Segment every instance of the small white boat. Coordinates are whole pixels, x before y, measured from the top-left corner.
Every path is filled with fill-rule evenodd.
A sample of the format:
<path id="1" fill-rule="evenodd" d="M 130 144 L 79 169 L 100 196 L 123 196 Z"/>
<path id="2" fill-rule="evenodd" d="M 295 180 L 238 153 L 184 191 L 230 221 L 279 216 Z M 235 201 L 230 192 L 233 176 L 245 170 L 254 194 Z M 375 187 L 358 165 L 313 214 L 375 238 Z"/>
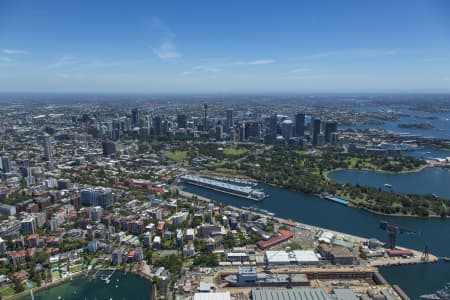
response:
<path id="1" fill-rule="evenodd" d="M 392 188 L 392 185 L 387 183 L 383 185 L 388 188 Z"/>

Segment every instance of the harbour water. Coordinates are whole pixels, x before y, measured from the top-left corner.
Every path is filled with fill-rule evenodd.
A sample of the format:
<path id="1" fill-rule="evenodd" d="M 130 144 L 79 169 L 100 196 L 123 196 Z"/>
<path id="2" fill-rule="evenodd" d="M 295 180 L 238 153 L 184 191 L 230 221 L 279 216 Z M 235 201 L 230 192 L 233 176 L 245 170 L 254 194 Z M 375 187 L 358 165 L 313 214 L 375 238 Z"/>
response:
<path id="1" fill-rule="evenodd" d="M 34 293 L 34 300 L 41 300 L 59 299 L 66 300 L 90 300 L 99 299 L 106 300 L 110 299 L 115 300 L 151 300 L 151 285 L 149 281 L 136 275 L 130 274 L 126 274 L 119 272 L 114 272 L 108 285 L 101 278 L 92 279 L 92 277 L 80 276 L 56 286 Z M 30 295 L 21 299 L 31 300 Z"/>
<path id="2" fill-rule="evenodd" d="M 450 139 L 450 119 L 448 113 L 433 113 L 418 111 L 413 111 L 401 106 L 387 106 L 383 107 L 377 106 L 372 109 L 363 108 L 364 111 L 395 111 L 395 112 L 408 115 L 407 117 L 401 117 L 400 120 L 390 121 L 386 121 L 381 125 L 369 125 L 347 126 L 343 126 L 343 128 L 364 129 L 381 129 L 401 133 L 405 133 L 418 136 L 445 139 Z M 413 124 L 426 123 L 431 125 L 437 129 L 404 128 L 397 127 L 400 123 L 409 124 Z"/>
<path id="3" fill-rule="evenodd" d="M 418 236 L 400 235 L 398 239 L 398 244 L 407 247 L 419 250 L 423 250 L 427 244 L 432 253 L 438 256 L 450 256 L 450 220 L 410 218 L 382 216 L 338 204 L 328 200 L 313 196 L 267 185 L 261 183 L 258 187 L 263 189 L 269 197 L 260 202 L 243 199 L 193 186 L 183 186 L 184 190 L 222 203 L 238 207 L 249 206 L 256 206 L 274 212 L 276 216 L 364 237 L 375 237 L 382 241 L 387 241 L 387 233 L 379 229 L 379 220 L 386 220 L 395 224 L 413 229 L 419 232 Z M 420 295 L 433 292 L 446 284 L 450 279 L 450 263 L 440 262 L 439 263 L 418 265 L 408 265 L 382 268 L 381 272 L 389 282 L 399 284 L 412 299 L 417 299 Z"/>
<path id="4" fill-rule="evenodd" d="M 450 199 L 450 190 L 449 186 L 450 180 L 450 168 L 426 168 L 418 172 L 397 174 L 360 170 L 341 170 L 328 173 L 328 177 L 333 180 L 343 184 L 348 183 L 374 187 L 401 193 L 428 194 L 426 193 L 435 194 L 440 197 Z M 385 184 L 389 184 L 393 186 L 390 188 L 385 187 Z"/>

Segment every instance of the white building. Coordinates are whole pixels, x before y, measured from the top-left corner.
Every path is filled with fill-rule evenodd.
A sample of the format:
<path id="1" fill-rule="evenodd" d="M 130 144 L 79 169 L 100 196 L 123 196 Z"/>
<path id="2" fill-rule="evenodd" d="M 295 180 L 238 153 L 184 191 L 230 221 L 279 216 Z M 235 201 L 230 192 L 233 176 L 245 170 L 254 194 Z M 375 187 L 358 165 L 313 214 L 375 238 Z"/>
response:
<path id="1" fill-rule="evenodd" d="M 230 292 L 218 292 L 214 293 L 195 293 L 194 296 L 194 300 L 229 300 L 231 299 L 230 294 Z"/>
<path id="2" fill-rule="evenodd" d="M 310 250 L 297 250 L 293 251 L 265 251 L 265 258 L 266 262 L 270 265 L 311 265 L 319 263 L 319 257 L 314 251 Z"/>

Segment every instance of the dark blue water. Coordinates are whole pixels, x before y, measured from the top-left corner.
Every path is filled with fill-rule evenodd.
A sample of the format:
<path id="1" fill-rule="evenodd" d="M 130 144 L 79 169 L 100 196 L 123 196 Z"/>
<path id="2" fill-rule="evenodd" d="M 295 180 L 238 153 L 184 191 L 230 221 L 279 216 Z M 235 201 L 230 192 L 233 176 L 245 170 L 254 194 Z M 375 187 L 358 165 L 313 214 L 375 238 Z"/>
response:
<path id="1" fill-rule="evenodd" d="M 256 202 L 197 187 L 187 185 L 182 188 L 187 191 L 226 204 L 238 207 L 255 205 L 275 213 L 279 217 L 291 219 L 301 222 L 369 238 L 374 237 L 382 241 L 387 241 L 386 233 L 378 228 L 379 220 L 386 220 L 393 223 L 416 230 L 421 234 L 417 236 L 399 236 L 397 244 L 422 251 L 427 244 L 432 253 L 441 256 L 450 256 L 450 220 L 434 219 L 405 218 L 381 216 L 344 206 L 313 196 L 261 184 L 260 187 L 271 196 L 261 202 Z M 450 263 L 442 263 L 383 268 L 382 272 L 390 282 L 399 284 L 412 299 L 417 299 L 421 294 L 433 292 L 450 280 Z"/>
<path id="2" fill-rule="evenodd" d="M 34 294 L 34 299 L 39 300 L 45 300 L 56 299 L 71 300 L 87 299 L 89 300 L 100 299 L 105 300 L 109 299 L 118 300 L 151 300 L 151 285 L 148 280 L 135 275 L 116 272 L 111 278 L 111 280 L 109 284 L 98 278 L 94 280 L 83 276 L 77 277 L 70 281 L 67 281 L 57 286 L 44 290 L 38 292 Z M 29 296 L 21 298 L 24 300 L 28 300 L 32 298 Z"/>
<path id="3" fill-rule="evenodd" d="M 345 170 L 335 171 L 328 173 L 328 177 L 333 180 L 344 184 L 346 183 L 364 185 L 387 190 L 390 190 L 383 185 L 386 183 L 391 184 L 393 191 L 401 193 L 409 193 L 420 194 L 433 193 L 441 197 L 450 199 L 450 168 L 426 168 L 419 172 L 396 174 L 369 171 Z"/>
<path id="4" fill-rule="evenodd" d="M 423 149 L 419 149 L 412 151 L 403 151 L 402 154 L 418 158 L 430 160 L 433 159 L 450 157 L 450 151 L 443 150 L 439 150 L 432 148 L 425 148 Z"/>
<path id="5" fill-rule="evenodd" d="M 383 125 L 371 125 L 349 126 L 344 126 L 344 128 L 373 129 L 382 129 L 401 133 L 405 133 L 422 136 L 423 137 L 429 137 L 445 139 L 450 139 L 450 118 L 448 113 L 430 113 L 417 111 L 413 111 L 400 107 L 391 107 L 387 106 L 385 107 L 379 107 L 372 109 L 377 111 L 384 110 L 393 110 L 397 112 L 411 115 L 408 117 L 404 117 L 397 121 L 385 121 Z M 432 130 L 408 128 L 398 128 L 398 123 L 427 123 L 437 128 L 439 130 Z M 424 117 L 437 117 L 437 119 L 424 119 Z"/>

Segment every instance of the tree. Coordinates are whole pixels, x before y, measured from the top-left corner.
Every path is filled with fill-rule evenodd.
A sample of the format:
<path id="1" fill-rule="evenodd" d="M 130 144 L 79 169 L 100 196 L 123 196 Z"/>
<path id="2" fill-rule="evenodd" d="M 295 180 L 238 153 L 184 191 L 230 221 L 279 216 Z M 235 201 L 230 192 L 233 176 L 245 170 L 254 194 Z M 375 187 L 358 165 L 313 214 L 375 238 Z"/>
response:
<path id="1" fill-rule="evenodd" d="M 15 279 L 13 281 L 13 288 L 15 292 L 15 293 L 19 293 L 24 291 L 25 289 L 19 280 Z"/>

